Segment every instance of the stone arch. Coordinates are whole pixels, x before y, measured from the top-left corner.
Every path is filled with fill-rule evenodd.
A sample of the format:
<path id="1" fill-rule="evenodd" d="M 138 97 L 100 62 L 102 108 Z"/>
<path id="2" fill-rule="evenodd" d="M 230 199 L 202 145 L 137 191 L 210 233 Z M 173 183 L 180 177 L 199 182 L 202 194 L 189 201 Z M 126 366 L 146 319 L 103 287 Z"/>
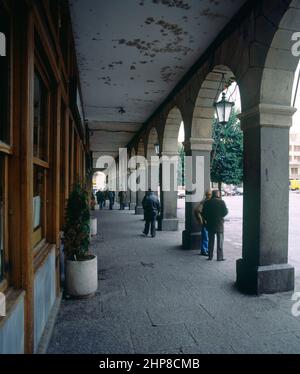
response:
<path id="1" fill-rule="evenodd" d="M 181 112 L 178 108 L 177 106 L 176 106 L 172 108 L 168 114 L 165 125 L 163 135 L 163 140 L 162 151 L 167 153 L 176 154 L 178 153 L 178 137 L 179 131 L 181 124 L 183 121 Z"/>
<path id="2" fill-rule="evenodd" d="M 147 145 L 147 152 L 146 156 L 148 160 L 149 158 L 150 160 L 151 156 L 157 156 L 155 150 L 155 144 L 159 144 L 159 139 L 157 131 L 158 130 L 154 127 L 152 127 L 149 132 L 148 134 Z"/>
<path id="3" fill-rule="evenodd" d="M 200 139 L 212 139 L 212 123 L 214 116 L 215 111 L 213 103 L 218 99 L 218 95 L 222 92 L 224 88 L 221 84 L 222 77 L 223 73 L 227 83 L 235 80 L 234 74 L 232 72 L 227 66 L 222 65 L 218 65 L 210 72 L 208 74 L 202 84 L 197 96 L 194 108 L 192 120 L 191 138 Z"/>
<path id="4" fill-rule="evenodd" d="M 264 66 L 261 85 L 260 98 L 261 103 L 275 105 L 290 106 L 295 75 L 299 61 L 299 56 L 294 56 L 292 52 L 294 42 L 293 39 L 293 34 L 299 31 L 300 7 L 299 1 L 292 1 L 289 8 L 287 9 L 280 22 L 267 54 Z"/>

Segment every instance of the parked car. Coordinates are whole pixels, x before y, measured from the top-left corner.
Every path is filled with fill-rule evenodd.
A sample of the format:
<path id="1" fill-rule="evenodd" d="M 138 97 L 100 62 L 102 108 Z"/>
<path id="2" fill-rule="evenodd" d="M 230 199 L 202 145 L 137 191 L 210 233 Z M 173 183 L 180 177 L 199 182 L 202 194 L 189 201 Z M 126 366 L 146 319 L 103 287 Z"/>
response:
<path id="1" fill-rule="evenodd" d="M 181 198 L 185 198 L 186 194 L 185 195 L 185 190 L 179 190 L 178 193 L 178 198 L 181 199 Z"/>
<path id="2" fill-rule="evenodd" d="M 237 187 L 236 190 L 236 195 L 243 195 L 243 187 Z"/>
<path id="3" fill-rule="evenodd" d="M 289 181 L 289 186 L 290 190 L 295 191 L 300 190 L 300 180 L 296 180 L 294 179 Z"/>

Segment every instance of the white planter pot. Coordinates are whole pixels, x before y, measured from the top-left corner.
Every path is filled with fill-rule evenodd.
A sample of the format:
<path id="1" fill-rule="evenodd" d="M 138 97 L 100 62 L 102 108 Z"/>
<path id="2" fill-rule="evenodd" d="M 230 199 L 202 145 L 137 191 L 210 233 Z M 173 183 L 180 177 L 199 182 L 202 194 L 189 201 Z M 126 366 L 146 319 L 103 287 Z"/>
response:
<path id="1" fill-rule="evenodd" d="M 93 258 L 89 260 L 81 261 L 72 261 L 68 260 L 66 266 L 66 290 L 68 295 L 78 297 L 85 297 L 89 296 L 93 294 L 97 291 L 98 285 L 98 275 L 97 256 L 93 256 Z"/>
<path id="2" fill-rule="evenodd" d="M 91 218 L 90 221 L 90 230 L 91 236 L 93 236 L 97 235 L 97 218 Z"/>

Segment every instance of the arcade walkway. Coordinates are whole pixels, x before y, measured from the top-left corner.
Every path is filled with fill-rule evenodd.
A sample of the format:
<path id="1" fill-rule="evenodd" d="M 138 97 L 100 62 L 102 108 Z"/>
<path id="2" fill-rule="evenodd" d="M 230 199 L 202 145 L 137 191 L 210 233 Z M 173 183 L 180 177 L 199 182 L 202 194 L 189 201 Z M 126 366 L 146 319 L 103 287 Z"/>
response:
<path id="1" fill-rule="evenodd" d="M 155 239 L 140 236 L 143 225 L 141 218 L 128 211 L 106 211 L 97 212 L 100 235 L 92 240 L 92 246 L 99 256 L 99 290 L 95 298 L 84 300 L 63 300 L 49 348 L 47 353 L 96 353 L 100 354 L 129 353 L 300 353 L 300 317 L 296 318 L 291 315 L 291 293 L 254 297 L 241 295 L 234 287 L 235 275 L 235 261 L 240 255 L 241 249 L 236 240 L 235 220 L 233 216 L 226 224 L 227 235 L 225 245 L 226 263 L 209 262 L 196 251 L 182 251 L 178 244 L 181 240 L 181 232 L 159 232 Z"/>

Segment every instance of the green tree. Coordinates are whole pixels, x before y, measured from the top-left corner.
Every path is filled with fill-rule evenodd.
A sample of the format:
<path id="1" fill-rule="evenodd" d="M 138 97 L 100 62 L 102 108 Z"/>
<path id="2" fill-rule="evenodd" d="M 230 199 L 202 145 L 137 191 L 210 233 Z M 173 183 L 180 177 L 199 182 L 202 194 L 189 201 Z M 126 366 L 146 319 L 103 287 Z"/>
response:
<path id="1" fill-rule="evenodd" d="M 220 191 L 222 183 L 238 185 L 242 182 L 243 178 L 243 133 L 240 127 L 240 122 L 237 117 L 237 113 L 233 111 L 228 123 L 225 125 L 220 125 L 216 118 L 213 123 L 213 135 L 214 143 L 212 152 L 211 167 L 211 181 L 218 184 Z"/>

